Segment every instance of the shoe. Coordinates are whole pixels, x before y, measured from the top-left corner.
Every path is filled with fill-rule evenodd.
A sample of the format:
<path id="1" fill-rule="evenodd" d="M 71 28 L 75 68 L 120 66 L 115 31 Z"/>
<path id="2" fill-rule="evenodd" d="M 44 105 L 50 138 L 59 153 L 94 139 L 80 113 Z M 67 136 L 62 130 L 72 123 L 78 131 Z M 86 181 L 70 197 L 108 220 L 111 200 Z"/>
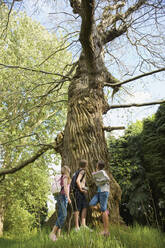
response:
<path id="1" fill-rule="evenodd" d="M 80 228 L 78 227 L 79 228 L 74 228 L 74 231 L 78 232 L 79 230 L 80 232 Z"/>
<path id="2" fill-rule="evenodd" d="M 54 243 L 57 239 L 56 235 L 52 232 L 49 234 L 49 237 Z"/>
<path id="3" fill-rule="evenodd" d="M 85 225 L 86 226 L 82 226 L 79 228 L 84 229 L 85 229 L 91 232 L 93 232 L 93 230 L 89 228 L 89 227 Z"/>

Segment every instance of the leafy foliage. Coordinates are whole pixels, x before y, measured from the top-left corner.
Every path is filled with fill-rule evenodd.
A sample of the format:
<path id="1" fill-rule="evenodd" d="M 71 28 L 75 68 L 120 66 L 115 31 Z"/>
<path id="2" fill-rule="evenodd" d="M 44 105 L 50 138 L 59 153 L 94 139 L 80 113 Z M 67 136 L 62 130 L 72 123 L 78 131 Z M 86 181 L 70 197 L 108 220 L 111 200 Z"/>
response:
<path id="1" fill-rule="evenodd" d="M 22 160 L 26 159 L 37 151 L 42 144 L 48 143 L 54 141 L 54 137 L 64 126 L 64 121 L 66 114 L 67 98 L 66 94 L 67 88 L 67 79 L 62 81 L 60 75 L 65 64 L 68 64 L 71 58 L 70 54 L 63 50 L 63 46 L 62 37 L 58 40 L 55 34 L 50 34 L 46 29 L 23 13 L 17 15 L 13 12 L 10 16 L 10 20 L 8 26 L 6 39 L 1 39 L 0 44 L 0 62 L 1 66 L 0 81 L 0 106 L 1 125 L 0 128 L 0 167 L 7 168 L 13 167 Z M 0 202 L 3 206 L 5 210 L 5 230 L 16 235 L 29 232 L 33 228 L 40 225 L 44 220 L 47 213 L 47 205 L 46 205 L 49 189 L 49 169 L 48 167 L 52 162 L 59 163 L 58 157 L 53 157 L 53 152 L 48 152 L 41 157 L 33 165 L 11 176 L 6 176 L 0 187 Z M 7 13 L 6 8 L 1 6 L 0 11 L 1 11 L 0 24 L 4 29 L 3 24 L 7 17 Z M 47 62 L 46 60 L 48 53 L 55 54 Z M 54 53 L 57 49 L 60 50 L 58 54 Z M 14 64 L 13 68 L 7 67 Z"/>
<path id="2" fill-rule="evenodd" d="M 64 119 L 65 113 L 64 111 L 66 106 L 63 101 L 66 101 L 66 94 L 67 86 L 63 87 L 62 83 L 58 83 L 58 77 L 55 75 L 47 74 L 36 72 L 30 70 L 3 68 L 0 75 L 1 85 L 1 96 L 0 100 L 2 105 L 1 114 L 1 122 L 2 120 L 1 131 L 3 134 L 0 142 L 7 141 L 11 142 L 13 146 L 19 143 L 14 141 L 21 133 L 21 137 L 25 137 L 28 143 L 29 139 L 36 143 L 40 142 L 49 141 L 52 131 L 57 132 L 64 123 L 60 121 Z M 6 40 L 1 40 L 0 45 L 0 63 L 7 65 L 14 65 L 23 68 L 33 68 L 37 71 L 60 72 L 64 63 L 68 63 L 70 58 L 62 49 L 62 41 L 58 43 L 56 36 L 50 33 L 40 25 L 32 20 L 24 14 L 20 14 L 20 16 L 13 16 L 8 28 L 9 31 Z M 45 59 L 47 57 L 48 51 L 53 53 L 53 49 L 57 49 L 57 47 L 61 47 L 61 52 L 44 63 L 40 65 Z M 28 134 L 30 137 L 28 140 Z"/>
<path id="3" fill-rule="evenodd" d="M 164 127 L 165 119 L 165 105 L 161 105 L 155 115 L 147 118 L 142 121 L 138 121 L 127 128 L 124 136 L 117 139 L 110 137 L 108 141 L 111 159 L 110 160 L 113 174 L 121 186 L 123 192 L 121 206 L 122 214 L 126 222 L 130 223 L 133 221 L 138 221 L 139 223 L 156 224 L 164 227 L 164 221 L 165 201 L 164 203 L 165 196 L 164 192 L 165 182 L 165 175 L 164 171 L 165 165 L 165 157 L 164 153 L 165 137 Z"/>
<path id="4" fill-rule="evenodd" d="M 165 141 L 165 131 L 164 127 L 165 123 L 165 106 L 164 104 L 159 107 L 159 108 L 153 119 L 150 119 L 144 120 L 144 126 L 142 134 L 143 139 L 142 146 L 143 157 L 145 170 L 150 183 L 151 192 L 152 192 L 154 206 L 155 210 L 155 214 L 159 223 L 164 226 L 165 220 L 165 164 L 165 155 L 164 151 Z"/>
<path id="5" fill-rule="evenodd" d="M 26 235 L 31 232 L 32 228 L 40 226 L 43 222 L 43 216 L 47 215 L 46 209 L 46 205 L 47 199 L 49 193 L 49 189 L 48 178 L 49 176 L 47 168 L 41 164 L 35 162 L 35 166 L 26 168 L 18 172 L 12 176 L 7 176 L 5 180 L 1 184 L 1 197 L 5 206 L 5 214 L 4 231 L 8 231 L 10 234 L 18 236 L 19 232 L 21 235 Z M 21 228 L 24 234 L 20 233 Z"/>

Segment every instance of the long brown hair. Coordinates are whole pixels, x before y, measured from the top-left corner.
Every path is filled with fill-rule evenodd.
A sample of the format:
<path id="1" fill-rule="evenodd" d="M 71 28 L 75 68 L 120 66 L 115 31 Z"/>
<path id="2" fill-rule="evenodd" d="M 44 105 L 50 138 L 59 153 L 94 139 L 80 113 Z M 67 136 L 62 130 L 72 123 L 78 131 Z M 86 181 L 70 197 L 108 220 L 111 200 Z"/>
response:
<path id="1" fill-rule="evenodd" d="M 64 165 L 61 169 L 62 169 L 64 174 L 66 175 L 68 182 L 69 185 L 71 181 L 70 174 L 70 168 L 68 166 Z"/>

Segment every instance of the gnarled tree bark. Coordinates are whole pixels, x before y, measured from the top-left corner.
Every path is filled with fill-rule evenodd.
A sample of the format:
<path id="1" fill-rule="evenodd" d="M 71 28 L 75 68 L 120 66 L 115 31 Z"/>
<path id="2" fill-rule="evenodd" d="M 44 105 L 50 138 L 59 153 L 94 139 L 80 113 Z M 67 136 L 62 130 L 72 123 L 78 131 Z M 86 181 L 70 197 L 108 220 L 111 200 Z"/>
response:
<path id="1" fill-rule="evenodd" d="M 70 166 L 72 173 L 78 169 L 79 161 L 81 159 L 87 159 L 89 164 L 87 173 L 89 186 L 91 179 L 91 172 L 95 170 L 95 165 L 98 160 L 104 160 L 108 167 L 109 163 L 107 146 L 104 133 L 103 118 L 103 114 L 109 109 L 108 104 L 105 99 L 103 89 L 106 83 L 112 86 L 120 82 L 112 76 L 107 69 L 104 63 L 104 45 L 118 37 L 127 31 L 128 27 L 124 21 L 117 30 L 116 27 L 107 30 L 107 28 L 123 18 L 127 18 L 131 13 L 135 11 L 143 5 L 145 1 L 140 0 L 125 12 L 125 15 L 121 16 L 117 16 L 105 22 L 104 20 L 97 26 L 95 19 L 95 0 L 70 0 L 71 7 L 73 8 L 73 13 L 79 14 L 82 20 L 80 34 L 79 38 L 82 46 L 82 51 L 80 56 L 75 74 L 70 84 L 68 92 L 68 109 L 67 120 L 60 148 L 56 151 L 61 154 L 62 164 L 66 164 Z M 109 171 L 111 182 L 111 191 L 109 204 L 110 212 L 110 218 L 111 222 L 119 223 L 121 220 L 119 212 L 119 204 L 121 197 L 121 190 L 118 184 Z M 89 197 L 93 196 L 93 188 L 90 188 Z"/>
<path id="2" fill-rule="evenodd" d="M 91 178 L 91 172 L 95 170 L 96 162 L 99 160 L 104 160 L 108 167 L 109 165 L 108 152 L 104 132 L 103 119 L 103 115 L 107 106 L 107 102 L 105 101 L 103 88 L 104 86 L 104 82 L 108 79 L 111 83 L 115 83 L 116 81 L 107 71 L 103 61 L 103 45 L 101 37 L 98 31 L 93 17 L 94 11 L 94 1 L 81 1 L 81 8 L 77 9 L 82 18 L 82 22 L 80 35 L 80 39 L 82 46 L 82 51 L 76 72 L 70 84 L 68 92 L 68 109 L 67 120 L 64 132 L 63 141 L 61 144 L 61 148 L 57 150 L 61 153 L 62 163 L 70 166 L 72 173 L 78 169 L 80 159 L 86 159 L 89 164 L 87 173 L 88 183 L 90 186 Z M 109 204 L 111 221 L 117 223 L 121 221 L 119 211 L 119 203 L 121 196 L 121 189 L 110 172 L 111 184 L 111 191 Z M 90 188 L 89 197 L 93 196 L 92 188 Z"/>

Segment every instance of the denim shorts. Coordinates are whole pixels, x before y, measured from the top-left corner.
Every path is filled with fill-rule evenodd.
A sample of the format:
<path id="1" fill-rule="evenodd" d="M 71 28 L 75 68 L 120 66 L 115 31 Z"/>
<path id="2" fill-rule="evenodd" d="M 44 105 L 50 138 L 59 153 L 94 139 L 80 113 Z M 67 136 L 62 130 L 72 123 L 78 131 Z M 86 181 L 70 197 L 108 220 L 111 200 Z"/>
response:
<path id="1" fill-rule="evenodd" d="M 90 206 L 94 206 L 98 204 L 99 202 L 100 204 L 100 208 L 101 212 L 103 212 L 107 210 L 107 206 L 109 194 L 109 192 L 97 192 L 93 197 L 90 202 L 89 205 Z"/>

